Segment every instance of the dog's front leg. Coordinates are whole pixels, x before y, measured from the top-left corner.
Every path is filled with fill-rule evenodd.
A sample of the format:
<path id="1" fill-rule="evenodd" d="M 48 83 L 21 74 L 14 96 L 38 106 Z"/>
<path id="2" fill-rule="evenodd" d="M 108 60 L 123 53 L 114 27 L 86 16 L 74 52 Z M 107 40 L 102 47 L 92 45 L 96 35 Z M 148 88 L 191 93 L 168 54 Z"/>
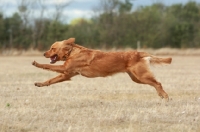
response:
<path id="1" fill-rule="evenodd" d="M 53 78 L 41 83 L 40 82 L 36 82 L 35 85 L 36 86 L 40 87 L 47 86 L 48 86 L 52 84 L 64 81 L 69 80 L 70 80 L 70 78 L 74 75 L 59 74 L 61 75 L 56 76 L 58 77 Z"/>
<path id="2" fill-rule="evenodd" d="M 33 61 L 32 64 L 33 65 L 39 68 L 40 68 L 53 71 L 61 73 L 65 73 L 64 72 L 66 69 L 64 65 L 56 65 L 44 64 L 40 64 L 35 61 Z"/>

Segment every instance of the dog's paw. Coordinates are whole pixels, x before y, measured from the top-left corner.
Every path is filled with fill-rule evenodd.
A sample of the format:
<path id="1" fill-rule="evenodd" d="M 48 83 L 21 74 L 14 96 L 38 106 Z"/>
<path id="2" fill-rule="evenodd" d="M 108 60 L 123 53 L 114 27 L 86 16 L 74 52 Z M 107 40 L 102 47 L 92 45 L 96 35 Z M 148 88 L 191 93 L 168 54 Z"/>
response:
<path id="1" fill-rule="evenodd" d="M 38 87 L 42 87 L 44 85 L 41 83 L 35 83 L 34 85 Z"/>
<path id="2" fill-rule="evenodd" d="M 36 66 L 38 64 L 35 60 L 34 62 L 33 60 L 32 65 Z"/>

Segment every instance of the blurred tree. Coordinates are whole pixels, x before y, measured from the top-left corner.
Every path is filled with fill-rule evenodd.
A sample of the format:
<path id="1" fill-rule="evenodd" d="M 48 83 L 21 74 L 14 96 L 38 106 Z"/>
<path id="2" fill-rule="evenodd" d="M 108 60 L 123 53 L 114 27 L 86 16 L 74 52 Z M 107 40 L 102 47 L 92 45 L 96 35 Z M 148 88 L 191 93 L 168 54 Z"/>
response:
<path id="1" fill-rule="evenodd" d="M 89 47 L 100 47 L 109 48 L 114 47 L 119 48 L 128 46 L 129 47 L 137 48 L 136 41 L 140 41 L 143 48 L 149 47 L 153 48 L 170 47 L 182 48 L 195 47 L 200 47 L 200 29 L 200 7 L 198 3 L 190 1 L 185 4 L 175 4 L 170 6 L 166 6 L 161 3 L 156 3 L 152 5 L 143 7 L 139 7 L 132 11 L 132 5 L 131 0 L 99 0 L 99 4 L 95 11 L 96 15 L 90 19 L 76 19 L 69 24 L 64 23 L 62 19 L 64 15 L 64 10 L 68 5 L 70 1 L 60 1 L 55 5 L 51 6 L 55 9 L 53 13 L 48 10 L 47 1 L 43 0 L 37 0 L 33 2 L 32 0 L 20 0 L 18 3 L 18 11 L 9 17 L 4 17 L 3 11 L 0 15 L 0 48 L 13 48 L 24 49 L 33 48 L 43 50 L 49 47 L 54 42 L 72 37 L 76 37 L 76 42 Z M 33 17 L 33 7 L 36 6 L 31 4 L 37 4 L 39 12 L 38 17 Z"/>
<path id="2" fill-rule="evenodd" d="M 119 12 L 122 13 L 130 12 L 132 8 L 132 2 L 131 4 L 130 0 L 125 0 L 125 2 L 121 2 L 120 0 L 119 5 Z"/>
<path id="3" fill-rule="evenodd" d="M 95 27 L 94 22 L 95 21 L 90 20 L 90 21 L 86 19 L 77 19 L 73 20 L 69 27 L 68 32 L 66 34 L 66 38 L 72 37 L 76 37 L 76 42 L 82 44 L 80 45 L 84 45 L 88 47 L 93 47 L 93 48 L 98 46 L 100 44 L 99 37 L 99 33 L 97 27 Z"/>
<path id="4" fill-rule="evenodd" d="M 7 46 L 5 47 L 10 48 L 18 48 L 20 47 L 22 42 L 21 43 L 21 39 L 23 39 L 23 35 L 21 34 L 22 30 L 21 30 L 23 27 L 23 23 L 21 18 L 18 13 L 15 13 L 12 17 L 8 18 L 5 19 L 5 26 L 7 30 L 6 34 L 6 38 L 5 38 L 7 42 Z M 12 37 L 12 38 L 10 37 L 11 35 Z M 26 39 L 25 37 L 24 39 Z"/>
<path id="5" fill-rule="evenodd" d="M 192 47 L 196 45 L 193 41 L 199 29 L 195 28 L 198 24 L 200 15 L 199 14 L 199 9 L 198 5 L 194 2 L 188 2 L 186 5 L 178 4 L 172 6 L 169 10 L 170 10 L 169 15 L 172 14 L 174 21 L 169 29 L 171 41 L 171 46 L 174 47 L 180 48 L 183 47 Z"/>
<path id="6" fill-rule="evenodd" d="M 31 26 L 32 32 L 32 39 L 33 41 L 31 45 L 31 48 L 36 49 L 41 49 L 38 47 L 41 47 L 41 42 L 43 38 L 42 38 L 46 32 L 45 31 L 47 27 L 47 25 L 51 22 L 49 22 L 50 20 L 49 19 L 45 19 L 45 16 L 44 15 L 47 11 L 47 6 L 45 2 L 47 1 L 44 0 L 35 0 L 33 5 L 36 4 L 37 6 L 37 10 L 39 11 L 38 18 L 36 18 L 33 20 L 31 21 L 33 21 L 33 25 Z"/>
<path id="7" fill-rule="evenodd" d="M 3 19 L 3 15 L 4 14 L 0 13 L 0 49 L 5 47 L 4 42 L 5 44 L 6 34 L 5 36 L 6 30 L 6 29 L 4 25 L 5 25 L 4 18 Z"/>

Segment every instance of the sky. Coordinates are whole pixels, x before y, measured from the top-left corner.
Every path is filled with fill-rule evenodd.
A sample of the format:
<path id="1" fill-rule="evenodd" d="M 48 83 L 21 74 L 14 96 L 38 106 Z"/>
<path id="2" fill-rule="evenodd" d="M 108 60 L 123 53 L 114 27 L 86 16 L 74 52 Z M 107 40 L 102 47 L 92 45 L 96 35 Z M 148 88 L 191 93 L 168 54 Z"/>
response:
<path id="1" fill-rule="evenodd" d="M 48 7 L 48 13 L 46 13 L 45 17 L 51 17 L 53 14 L 55 8 L 52 8 L 57 4 L 61 4 L 61 5 L 67 1 L 71 1 L 69 5 L 65 7 L 63 13 L 62 11 L 63 21 L 67 21 L 68 23 L 72 20 L 76 18 L 90 18 L 92 17 L 94 13 L 93 8 L 94 10 L 97 6 L 98 8 L 99 0 L 43 0 Z M 198 3 L 200 3 L 200 0 L 131 0 L 131 1 L 133 5 L 133 9 L 135 9 L 140 6 L 145 6 L 150 5 L 157 2 L 161 2 L 166 5 L 171 5 L 176 3 L 180 3 L 184 4 L 190 1 L 194 1 Z M 18 10 L 17 8 L 21 0 L 0 0 L 0 11 L 7 16 L 11 16 L 12 14 Z M 41 10 L 37 7 L 37 3 L 35 3 L 36 5 L 33 10 L 34 10 L 34 14 L 31 14 L 36 17 L 41 15 Z M 35 0 L 31 1 L 33 2 L 37 1 Z M 32 0 L 28 0 L 30 1 Z"/>

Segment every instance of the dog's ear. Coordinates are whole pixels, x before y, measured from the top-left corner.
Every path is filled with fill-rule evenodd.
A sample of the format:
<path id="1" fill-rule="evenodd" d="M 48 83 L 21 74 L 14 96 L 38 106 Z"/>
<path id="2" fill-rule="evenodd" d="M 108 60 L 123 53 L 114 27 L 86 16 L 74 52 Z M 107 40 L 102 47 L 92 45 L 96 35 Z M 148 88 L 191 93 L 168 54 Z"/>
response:
<path id="1" fill-rule="evenodd" d="M 66 44 L 71 44 L 75 43 L 75 38 L 70 38 L 68 39 L 63 41 L 65 45 Z"/>
<path id="2" fill-rule="evenodd" d="M 75 43 L 75 38 L 69 38 L 68 41 L 70 43 Z"/>

